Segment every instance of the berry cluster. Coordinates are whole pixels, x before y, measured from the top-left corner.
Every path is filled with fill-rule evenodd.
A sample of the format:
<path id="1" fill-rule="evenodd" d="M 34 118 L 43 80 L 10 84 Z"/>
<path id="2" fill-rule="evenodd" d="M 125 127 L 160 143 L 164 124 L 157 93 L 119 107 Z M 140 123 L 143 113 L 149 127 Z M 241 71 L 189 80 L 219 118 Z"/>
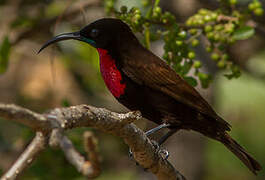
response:
<path id="1" fill-rule="evenodd" d="M 257 16 L 262 16 L 264 12 L 264 9 L 263 9 L 261 4 L 259 0 L 253 0 L 253 2 L 252 2 L 248 5 L 248 9 L 252 12 Z"/>
<path id="2" fill-rule="evenodd" d="M 114 14 L 117 17 L 128 23 L 134 32 L 139 32 L 144 35 L 143 44 L 148 48 L 150 48 L 150 42 L 159 39 L 163 39 L 164 43 L 164 50 L 163 59 L 167 61 L 169 65 L 189 83 L 194 86 L 198 84 L 196 79 L 188 75 L 191 69 L 194 69 L 194 75 L 198 77 L 203 88 L 207 88 L 211 80 L 211 76 L 200 71 L 202 65 L 200 61 L 196 59 L 196 54 L 193 48 L 199 45 L 201 39 L 205 39 L 204 44 L 206 51 L 210 53 L 211 59 L 216 62 L 218 68 L 230 70 L 231 73 L 224 75 L 229 78 L 235 78 L 240 76 L 240 69 L 229 59 L 228 50 L 229 45 L 234 43 L 235 41 L 247 39 L 254 35 L 255 32 L 253 28 L 246 25 L 249 18 L 252 13 L 260 17 L 263 13 L 263 9 L 259 0 L 254 0 L 248 5 L 248 9 L 237 8 L 238 3 L 237 0 L 219 0 L 221 7 L 215 10 L 201 9 L 195 14 L 186 20 L 185 25 L 181 25 L 177 24 L 175 16 L 168 12 L 163 12 L 159 6 L 159 0 L 155 0 L 153 5 L 151 0 L 142 0 L 142 5 L 141 9 L 136 7 L 129 9 L 125 6 L 123 6 L 118 10 L 114 9 L 115 0 L 105 0 L 105 4 L 106 12 Z"/>

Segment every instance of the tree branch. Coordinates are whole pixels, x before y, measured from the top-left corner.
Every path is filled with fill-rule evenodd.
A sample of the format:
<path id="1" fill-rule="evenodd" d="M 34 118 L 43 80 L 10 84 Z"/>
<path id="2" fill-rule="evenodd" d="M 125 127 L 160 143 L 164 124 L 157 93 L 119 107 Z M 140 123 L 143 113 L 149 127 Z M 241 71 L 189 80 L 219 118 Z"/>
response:
<path id="1" fill-rule="evenodd" d="M 43 133 L 39 132 L 37 132 L 35 137 L 25 150 L 15 162 L 12 166 L 1 178 L 3 180 L 13 180 L 18 178 L 18 174 L 19 175 L 27 168 L 28 168 L 33 161 L 46 146 L 47 138 Z"/>
<path id="2" fill-rule="evenodd" d="M 27 152 L 30 147 L 34 147 L 35 141 L 44 141 L 45 139 L 49 139 L 49 146 L 59 146 L 64 152 L 69 162 L 75 166 L 82 174 L 92 178 L 98 175 L 100 171 L 99 164 L 99 158 L 97 153 L 95 140 L 93 140 L 93 136 L 86 134 L 85 137 L 86 142 L 85 145 L 89 157 L 89 161 L 86 161 L 84 157 L 75 149 L 71 141 L 63 134 L 65 130 L 81 127 L 92 127 L 105 132 L 121 137 L 129 146 L 132 151 L 134 158 L 143 168 L 147 169 L 155 175 L 160 180 L 181 180 L 186 179 L 159 153 L 150 140 L 144 133 L 131 122 L 142 118 L 138 111 L 121 114 L 109 111 L 103 108 L 97 108 L 86 105 L 81 105 L 64 108 L 56 108 L 45 114 L 38 114 L 27 109 L 12 105 L 5 105 L 0 103 L 0 117 L 4 117 L 6 119 L 21 123 L 35 130 L 40 130 L 41 132 L 37 132 L 36 138 L 32 141 L 31 145 L 25 151 L 21 156 Z M 7 173 L 1 178 L 4 178 L 11 170 L 17 175 L 21 174 L 28 165 L 27 161 L 23 160 L 18 163 L 20 157 Z M 41 151 L 37 148 L 31 155 L 23 159 L 32 159 Z M 40 139 L 41 134 L 44 140 L 35 140 L 36 139 Z M 30 121 L 33 124 L 29 124 Z M 23 168 L 17 168 L 22 166 Z"/>
<path id="3" fill-rule="evenodd" d="M 49 129 L 51 128 L 46 118 L 46 117 L 43 116 L 27 109 L 11 104 L 1 104 L 0 102 L 0 116 L 3 118 L 17 122 L 23 124 L 36 131 L 40 130 L 44 131 L 43 130 Z"/>

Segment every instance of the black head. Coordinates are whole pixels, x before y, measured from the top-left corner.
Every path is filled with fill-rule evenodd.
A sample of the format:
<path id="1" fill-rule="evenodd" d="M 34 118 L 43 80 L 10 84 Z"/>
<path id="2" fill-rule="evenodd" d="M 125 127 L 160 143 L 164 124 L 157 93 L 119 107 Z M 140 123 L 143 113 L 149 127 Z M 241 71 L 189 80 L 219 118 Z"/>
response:
<path id="1" fill-rule="evenodd" d="M 118 19 L 110 18 L 104 18 L 96 21 L 88 25 L 79 31 L 71 33 L 66 33 L 58 35 L 47 42 L 43 45 L 39 51 L 40 52 L 49 45 L 59 41 L 73 39 L 85 42 L 91 45 L 96 48 L 100 48 L 105 49 L 113 48 L 113 46 L 118 45 L 124 40 L 127 44 L 127 39 L 133 40 L 137 40 L 128 25 L 122 21 Z"/>

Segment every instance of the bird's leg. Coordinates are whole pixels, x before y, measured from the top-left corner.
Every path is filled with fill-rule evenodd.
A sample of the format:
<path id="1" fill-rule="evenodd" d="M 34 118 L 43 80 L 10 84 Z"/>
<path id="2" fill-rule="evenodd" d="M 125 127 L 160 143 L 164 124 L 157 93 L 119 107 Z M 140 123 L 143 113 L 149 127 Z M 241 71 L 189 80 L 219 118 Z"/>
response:
<path id="1" fill-rule="evenodd" d="M 163 136 L 161 137 L 163 138 L 159 139 L 158 144 L 159 149 L 161 145 L 170 137 L 180 129 L 172 129 Z M 164 149 L 160 149 L 159 152 L 160 153 L 164 155 L 164 159 L 168 159 L 169 155 L 169 152 L 168 151 Z"/>
<path id="2" fill-rule="evenodd" d="M 173 129 L 175 130 L 171 130 L 158 141 L 158 143 L 154 141 L 153 140 L 153 144 L 158 151 L 160 153 L 164 155 L 164 159 L 167 159 L 169 156 L 169 152 L 167 150 L 163 149 L 160 148 L 160 144 L 161 145 L 173 134 L 178 130 Z M 145 134 L 148 136 L 160 130 L 160 129 L 169 127 L 172 125 L 165 123 L 162 124 L 152 129 L 147 131 Z"/>
<path id="3" fill-rule="evenodd" d="M 146 136 L 148 136 L 162 129 L 170 126 L 170 124 L 164 123 L 160 125 L 152 129 L 151 129 L 146 132 L 145 131 Z M 153 142 L 153 143 L 157 150 L 158 149 L 159 149 L 160 144 L 157 144 L 157 142 Z M 129 157 L 133 159 L 132 154 L 132 152 L 130 148 L 129 150 Z M 164 137 L 163 135 L 162 139 Z"/>
<path id="4" fill-rule="evenodd" d="M 145 131 L 146 136 L 148 136 L 158 131 L 163 128 L 169 127 L 170 125 L 171 124 L 164 123 L 154 128 L 149 130 L 146 132 Z"/>

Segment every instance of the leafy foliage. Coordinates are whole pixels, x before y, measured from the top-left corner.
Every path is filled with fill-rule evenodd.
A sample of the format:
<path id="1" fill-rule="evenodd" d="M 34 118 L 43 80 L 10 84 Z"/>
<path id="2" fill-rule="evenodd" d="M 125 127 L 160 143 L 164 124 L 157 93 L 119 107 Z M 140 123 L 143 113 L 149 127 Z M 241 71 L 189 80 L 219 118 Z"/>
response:
<path id="1" fill-rule="evenodd" d="M 149 0 L 143 0 L 142 2 L 144 9 L 133 7 L 128 10 L 128 6 L 123 6 L 118 10 L 115 8 L 116 0 L 105 0 L 105 9 L 108 14 L 113 14 L 130 25 L 134 32 L 141 32 L 144 36 L 144 40 L 143 44 L 148 48 L 150 48 L 150 42 L 161 39 L 164 41 L 164 52 L 163 59 L 178 73 L 189 83 L 194 86 L 198 84 L 196 79 L 190 76 L 190 70 L 194 68 L 194 75 L 198 77 L 202 87 L 207 88 L 211 80 L 211 75 L 201 72 L 201 65 L 199 60 L 195 60 L 197 57 L 193 47 L 198 46 L 202 38 L 206 39 L 207 43 L 203 44 L 206 51 L 210 53 L 211 59 L 216 62 L 217 68 L 230 70 L 230 74 L 225 75 L 228 79 L 240 77 L 240 71 L 233 62 L 229 59 L 228 50 L 229 46 L 239 40 L 243 40 L 251 38 L 255 33 L 254 28 L 247 25 L 247 21 L 251 20 L 251 15 L 261 16 L 263 13 L 263 9 L 260 2 L 258 0 L 254 0 L 246 7 L 237 8 L 237 0 L 219 0 L 219 8 L 215 10 L 201 9 L 195 14 L 187 19 L 185 25 L 179 24 L 176 21 L 176 17 L 169 12 L 163 12 L 159 6 L 159 0 L 155 0 L 154 4 Z"/>

